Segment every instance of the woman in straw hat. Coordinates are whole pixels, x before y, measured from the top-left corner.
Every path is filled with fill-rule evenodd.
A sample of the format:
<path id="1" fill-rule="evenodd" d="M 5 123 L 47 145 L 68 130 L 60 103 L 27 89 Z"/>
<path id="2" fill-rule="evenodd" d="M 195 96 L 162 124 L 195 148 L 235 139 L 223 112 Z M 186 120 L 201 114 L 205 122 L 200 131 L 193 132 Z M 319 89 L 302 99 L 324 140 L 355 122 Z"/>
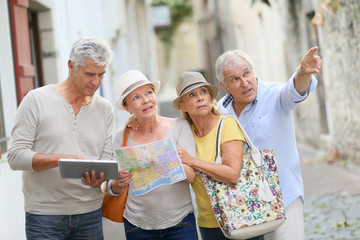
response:
<path id="1" fill-rule="evenodd" d="M 143 195 L 135 196 L 130 188 L 127 197 L 124 214 L 124 223 L 126 238 L 135 240 L 148 239 L 182 239 L 197 240 L 197 234 L 195 217 L 193 211 L 193 207 L 188 183 L 194 181 L 195 175 L 194 170 L 187 166 L 184 167 L 187 179 L 183 181 L 169 185 L 162 185 Z M 169 137 L 174 141 L 175 145 L 183 148 L 190 152 L 195 153 L 195 142 L 190 127 L 184 119 L 175 119 L 163 117 L 157 115 L 157 108 L 156 93 L 160 87 L 160 81 L 150 82 L 141 72 L 134 70 L 130 70 L 122 75 L 118 81 L 117 88 L 120 96 L 116 103 L 117 108 L 135 115 L 139 125 L 138 130 L 130 129 L 128 139 L 128 146 L 148 143 L 160 140 Z M 132 179 L 132 174 L 124 170 L 119 170 L 119 180 L 109 181 L 107 189 L 110 194 L 120 194 L 123 189 Z M 121 147 L 123 138 L 124 128 L 120 128 L 116 133 L 113 140 L 113 148 Z"/>
<path id="2" fill-rule="evenodd" d="M 222 130 L 221 139 L 221 154 L 223 164 L 217 164 L 213 163 L 216 154 L 215 149 L 216 133 L 218 124 L 223 116 L 218 113 L 214 104 L 214 100 L 218 93 L 218 89 L 214 86 L 208 83 L 200 73 L 196 72 L 184 72 L 179 77 L 176 89 L 178 97 L 173 102 L 173 107 L 181 112 L 183 116 L 189 123 L 192 129 L 196 143 L 196 157 L 188 153 L 185 149 L 178 148 L 178 152 L 183 164 L 185 164 L 209 176 L 215 180 L 226 183 L 237 183 L 242 165 L 244 144 L 245 142 L 242 132 L 235 119 L 231 118 L 225 119 Z M 215 218 L 205 189 L 199 174 L 192 185 L 195 195 L 195 199 L 198 209 L 197 222 L 201 234 L 202 240 L 216 240 L 227 239 L 223 234 Z M 263 239 L 262 235 L 251 239 Z"/>

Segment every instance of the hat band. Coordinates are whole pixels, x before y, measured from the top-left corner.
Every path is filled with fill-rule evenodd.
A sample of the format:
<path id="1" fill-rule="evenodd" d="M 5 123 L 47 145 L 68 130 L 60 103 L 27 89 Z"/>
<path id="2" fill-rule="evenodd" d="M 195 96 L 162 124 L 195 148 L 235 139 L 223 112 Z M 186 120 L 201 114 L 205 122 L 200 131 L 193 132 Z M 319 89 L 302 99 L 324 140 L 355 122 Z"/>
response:
<path id="1" fill-rule="evenodd" d="M 138 81 L 132 84 L 124 90 L 123 95 L 122 93 L 123 97 L 125 94 L 126 96 L 132 91 L 138 87 L 138 86 L 147 84 L 151 84 L 151 82 L 149 82 L 146 80 L 141 80 L 139 81 Z"/>
<path id="2" fill-rule="evenodd" d="M 206 85 L 206 83 L 202 82 L 196 82 L 192 84 L 191 84 L 186 87 L 180 92 L 179 96 L 183 96 L 182 95 L 186 90 L 195 85 L 202 84 Z"/>

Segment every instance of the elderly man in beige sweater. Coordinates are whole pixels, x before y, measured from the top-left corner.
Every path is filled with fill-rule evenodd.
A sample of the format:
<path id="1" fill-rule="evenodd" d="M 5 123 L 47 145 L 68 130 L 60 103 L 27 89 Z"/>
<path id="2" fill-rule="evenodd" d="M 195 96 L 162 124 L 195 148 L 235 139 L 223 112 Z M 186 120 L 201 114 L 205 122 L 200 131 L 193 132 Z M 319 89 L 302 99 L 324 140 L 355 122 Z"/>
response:
<path id="1" fill-rule="evenodd" d="M 102 205 L 100 184 L 105 180 L 102 174 L 97 180 L 94 173 L 82 179 L 62 179 L 59 174 L 58 163 L 59 158 L 96 159 L 111 159 L 112 152 L 113 108 L 109 102 L 95 93 L 100 86 L 109 63 L 113 56 L 113 52 L 107 43 L 101 38 L 93 37 L 80 39 L 73 45 L 68 63 L 69 74 L 66 80 L 58 84 L 51 84 L 31 91 L 25 96 L 18 109 L 12 134 L 10 148 L 8 152 L 8 161 L 11 169 L 23 171 L 23 188 L 26 217 L 26 233 L 27 239 L 103 239 L 102 222 Z"/>

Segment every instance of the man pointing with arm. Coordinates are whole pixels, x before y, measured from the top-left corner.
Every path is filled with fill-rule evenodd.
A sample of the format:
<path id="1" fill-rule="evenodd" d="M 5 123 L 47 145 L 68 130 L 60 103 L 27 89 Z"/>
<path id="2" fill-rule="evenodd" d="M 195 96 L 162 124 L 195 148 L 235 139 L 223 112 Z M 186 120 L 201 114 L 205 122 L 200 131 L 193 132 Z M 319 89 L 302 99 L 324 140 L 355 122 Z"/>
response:
<path id="1" fill-rule="evenodd" d="M 218 104 L 218 110 L 223 114 L 231 114 L 237 117 L 252 141 L 259 149 L 275 148 L 277 157 L 277 163 L 281 190 L 285 207 L 286 221 L 275 231 L 265 235 L 265 240 L 304 240 L 303 200 L 304 202 L 303 184 L 301 174 L 299 167 L 299 156 L 297 150 L 293 118 L 293 111 L 298 104 L 306 99 L 310 92 L 316 88 L 317 81 L 312 75 L 320 72 L 322 60 L 315 53 L 319 47 L 312 47 L 303 58 L 297 72 L 286 82 L 276 82 L 266 83 L 257 78 L 252 60 L 247 54 L 239 50 L 227 51 L 218 58 L 216 62 L 216 74 L 220 84 L 225 90 L 227 95 L 221 99 Z"/>

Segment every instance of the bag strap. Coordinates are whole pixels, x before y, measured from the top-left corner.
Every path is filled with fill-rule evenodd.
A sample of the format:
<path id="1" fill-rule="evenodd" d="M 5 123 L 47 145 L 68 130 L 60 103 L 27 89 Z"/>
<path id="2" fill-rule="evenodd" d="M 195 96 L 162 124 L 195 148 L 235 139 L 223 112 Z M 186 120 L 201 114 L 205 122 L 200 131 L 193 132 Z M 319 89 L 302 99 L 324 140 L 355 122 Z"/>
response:
<path id="1" fill-rule="evenodd" d="M 253 144 L 243 128 L 237 119 L 230 115 L 225 115 L 220 121 L 220 122 L 217 129 L 216 136 L 216 154 L 214 162 L 218 164 L 222 164 L 222 159 L 220 156 L 221 135 L 222 131 L 222 127 L 223 123 L 227 117 L 231 117 L 235 119 L 243 133 L 245 140 L 248 145 L 248 152 L 250 151 L 251 158 L 253 161 L 256 167 L 259 171 L 258 191 L 259 193 L 259 200 L 269 202 L 274 201 L 275 197 L 271 192 L 269 184 L 264 177 L 264 173 L 262 168 L 263 162 L 262 156 L 261 155 L 261 151 L 258 150 Z"/>
<path id="2" fill-rule="evenodd" d="M 262 160 L 261 153 L 258 148 L 254 145 L 244 129 L 240 123 L 236 118 L 231 115 L 224 115 L 224 116 L 220 121 L 217 129 L 216 136 L 216 153 L 214 161 L 215 163 L 222 164 L 221 156 L 220 155 L 221 153 L 220 148 L 221 142 L 222 126 L 225 119 L 229 117 L 234 119 L 236 121 L 242 132 L 245 140 L 248 146 L 247 152 L 248 151 L 250 151 L 252 158 L 257 166 L 261 166 L 262 164 Z"/>
<path id="3" fill-rule="evenodd" d="M 127 146 L 128 137 L 130 128 L 126 126 L 124 130 L 123 137 L 122 145 L 123 147 Z M 102 192 L 107 194 L 109 193 L 106 193 L 107 183 L 108 185 L 108 180 L 106 180 L 106 184 L 105 182 L 103 189 L 102 187 Z M 128 184 L 121 193 L 120 195 L 122 195 L 125 191 L 127 194 L 128 189 L 128 185 L 129 186 Z"/>
<path id="4" fill-rule="evenodd" d="M 216 136 L 216 143 L 215 141 L 216 147 L 215 145 L 216 152 L 214 160 L 214 163 L 218 164 L 222 164 L 222 159 L 220 155 L 221 153 L 220 144 L 221 146 L 221 139 L 222 123 L 223 123 L 226 116 L 224 116 L 220 121 L 217 129 Z"/>
<path id="5" fill-rule="evenodd" d="M 216 131 L 215 153 L 215 155 L 214 162 L 218 164 L 222 164 L 222 161 L 220 155 L 221 152 L 220 151 L 221 136 L 221 132 L 222 128 L 221 126 L 224 120 L 225 116 L 220 120 L 218 127 Z"/>
<path id="6" fill-rule="evenodd" d="M 124 130 L 122 145 L 123 147 L 127 146 L 128 137 L 130 128 L 126 126 Z"/>
<path id="7" fill-rule="evenodd" d="M 125 147 L 127 146 L 127 143 L 130 129 L 127 125 L 124 130 L 123 137 L 123 139 L 122 146 Z M 121 194 L 121 195 L 126 194 L 127 196 L 129 186 L 128 184 L 123 190 Z"/>

